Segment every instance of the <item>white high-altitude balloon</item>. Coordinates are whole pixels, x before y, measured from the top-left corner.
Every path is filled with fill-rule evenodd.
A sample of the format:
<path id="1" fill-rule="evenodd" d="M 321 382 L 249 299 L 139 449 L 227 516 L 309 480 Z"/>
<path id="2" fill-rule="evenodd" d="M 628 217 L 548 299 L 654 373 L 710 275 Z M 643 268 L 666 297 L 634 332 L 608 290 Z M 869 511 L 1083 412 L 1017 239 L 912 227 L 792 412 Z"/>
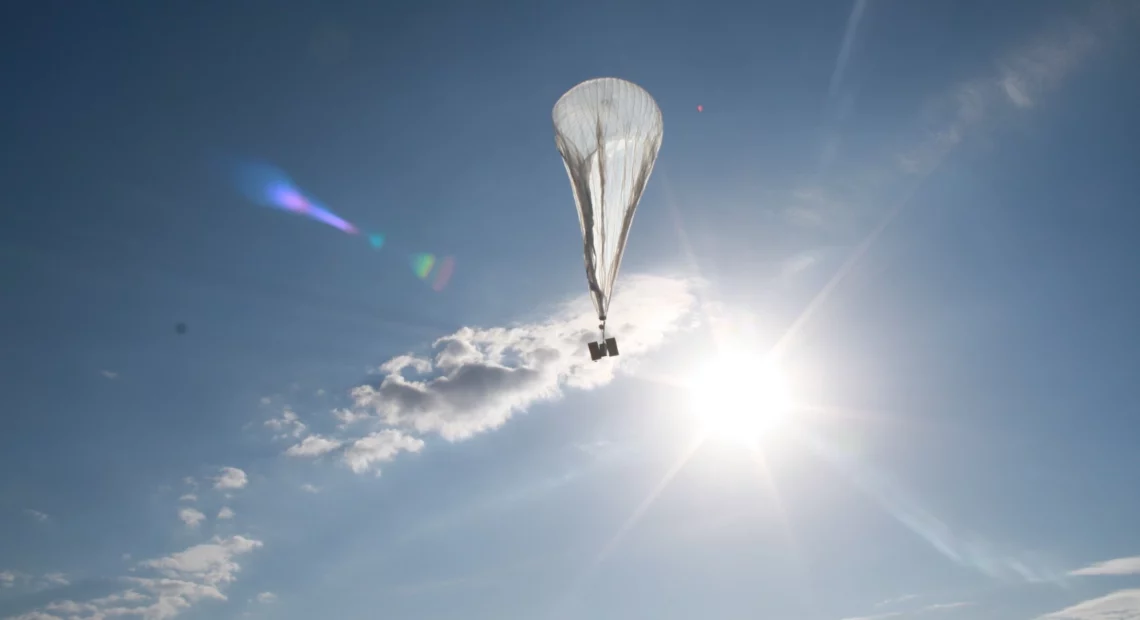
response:
<path id="1" fill-rule="evenodd" d="M 595 360 L 606 353 L 617 355 L 616 342 L 604 339 L 604 329 L 611 296 L 636 208 L 649 179 L 662 141 L 663 123 L 661 111 L 650 94 L 639 86 L 618 78 L 598 78 L 582 82 L 565 93 L 554 106 L 553 117 L 557 145 L 570 179 L 582 230 L 587 281 L 603 334 L 603 345 L 591 345 L 591 353 Z M 601 346 L 599 354 L 594 347 Z"/>

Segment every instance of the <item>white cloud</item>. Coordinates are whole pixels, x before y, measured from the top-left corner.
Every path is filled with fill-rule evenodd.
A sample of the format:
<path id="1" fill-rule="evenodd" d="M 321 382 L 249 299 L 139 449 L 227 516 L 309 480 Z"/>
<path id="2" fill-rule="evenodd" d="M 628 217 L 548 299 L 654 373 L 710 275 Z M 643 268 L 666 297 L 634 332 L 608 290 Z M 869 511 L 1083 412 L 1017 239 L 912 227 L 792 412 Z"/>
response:
<path id="1" fill-rule="evenodd" d="M 339 422 L 339 428 L 343 429 L 358 422 L 374 418 L 366 412 L 360 412 L 347 409 L 339 408 L 333 410 L 332 414 Z"/>
<path id="2" fill-rule="evenodd" d="M 312 435 L 307 437 L 300 443 L 290 447 L 286 450 L 285 454 L 289 456 L 298 457 L 317 457 L 339 449 L 343 445 L 343 441 L 332 439 L 318 435 Z"/>
<path id="3" fill-rule="evenodd" d="M 216 518 L 220 520 L 229 520 L 234 518 L 237 514 L 229 507 L 224 505 L 219 511 Z"/>
<path id="4" fill-rule="evenodd" d="M 247 553 L 262 546 L 261 542 L 238 535 L 227 538 L 214 537 L 210 543 L 200 544 L 165 557 L 140 562 L 139 566 L 154 569 L 166 577 L 172 579 L 190 579 L 213 585 L 232 582 L 240 567 L 233 560 L 234 556 Z"/>
<path id="5" fill-rule="evenodd" d="M 306 492 L 315 494 L 320 492 L 320 489 L 314 485 L 307 483 L 300 486 L 301 490 Z"/>
<path id="6" fill-rule="evenodd" d="M 269 592 L 262 592 L 257 595 L 256 600 L 261 603 L 266 604 L 272 603 L 276 601 L 277 597 L 275 593 Z"/>
<path id="7" fill-rule="evenodd" d="M 226 601 L 223 589 L 235 580 L 240 568 L 235 558 L 261 547 L 263 543 L 241 536 L 226 538 L 214 537 L 210 543 L 197 545 L 165 557 L 140 562 L 137 568 L 154 573 L 144 577 L 132 576 L 121 579 L 130 587 L 122 591 L 106 596 L 85 601 L 62 600 L 49 603 L 42 608 L 17 617 L 22 620 L 103 620 L 120 617 L 137 617 L 143 620 L 166 620 L 177 616 L 199 602 L 206 600 Z"/>
<path id="8" fill-rule="evenodd" d="M 223 467 L 219 476 L 215 478 L 215 488 L 223 490 L 244 488 L 248 483 L 248 477 L 244 471 L 235 467 Z"/>
<path id="9" fill-rule="evenodd" d="M 53 572 L 38 576 L 14 570 L 1 570 L 0 575 L 0 588 L 18 588 L 22 590 L 38 591 L 56 587 L 69 585 L 70 581 L 64 572 Z"/>
<path id="10" fill-rule="evenodd" d="M 24 512 L 25 514 L 39 522 L 45 522 L 50 518 L 49 515 L 40 511 L 32 509 L 25 509 Z"/>
<path id="11" fill-rule="evenodd" d="M 1062 610 L 1041 616 L 1042 619 L 1061 620 L 1140 620 L 1140 589 L 1129 589 L 1114 592 L 1098 598 L 1087 600 Z"/>
<path id="12" fill-rule="evenodd" d="M 904 612 L 898 611 L 893 612 L 889 612 L 864 616 L 855 616 L 845 618 L 841 620 L 884 620 L 897 617 L 902 616 Z"/>
<path id="13" fill-rule="evenodd" d="M 205 520 L 206 516 L 201 512 L 193 508 L 183 508 L 178 511 L 178 517 L 187 527 L 194 528 L 198 527 L 199 524 Z"/>
<path id="14" fill-rule="evenodd" d="M 51 586 L 63 586 L 70 585 L 70 581 L 64 573 L 58 572 L 46 573 L 42 578 L 43 582 Z"/>
<path id="15" fill-rule="evenodd" d="M 192 502 L 196 502 L 198 499 L 197 495 L 193 493 L 187 493 L 182 495 L 179 499 L 181 501 Z"/>
<path id="16" fill-rule="evenodd" d="M 299 420 L 297 414 L 287 407 L 283 411 L 281 417 L 271 419 L 264 422 L 265 426 L 275 431 L 275 438 L 279 439 L 292 437 L 297 438 L 304 436 L 307 431 L 307 426 Z"/>
<path id="17" fill-rule="evenodd" d="M 110 380 L 116 379 L 119 375 L 117 372 L 109 370 L 102 370 L 101 375 Z"/>
<path id="18" fill-rule="evenodd" d="M 266 396 L 267 397 L 261 397 L 259 401 L 261 405 L 268 405 L 272 402 L 271 398 Z"/>
<path id="19" fill-rule="evenodd" d="M 171 555 L 138 563 L 138 568 L 153 572 L 153 576 L 143 577 L 130 576 L 121 580 L 131 587 L 120 592 L 82 602 L 63 600 L 49 603 L 42 608 L 17 617 L 23 620 L 61 620 L 65 617 L 69 620 L 104 620 L 117 617 L 137 617 L 143 620 L 166 620 L 177 616 L 199 602 L 206 600 L 226 601 L 223 589 L 235 580 L 240 567 L 235 558 L 262 546 L 262 542 L 241 536 L 226 538 L 214 537 L 210 543 L 197 545 Z"/>
<path id="20" fill-rule="evenodd" d="M 1068 573 L 1074 576 L 1084 576 L 1133 575 L 1140 574 L 1140 556 L 1120 558 L 1097 563 Z"/>
<path id="21" fill-rule="evenodd" d="M 976 604 L 972 602 L 963 601 L 959 602 L 938 603 L 930 605 L 919 611 L 941 611 L 971 607 Z"/>
<path id="22" fill-rule="evenodd" d="M 372 470 L 380 473 L 373 467 L 377 463 L 391 461 L 400 451 L 419 452 L 425 444 L 422 440 L 407 435 L 393 429 L 386 429 L 368 435 L 355 441 L 344 451 L 343 460 L 354 473 L 364 473 Z"/>
<path id="23" fill-rule="evenodd" d="M 591 363 L 585 345 L 598 337 L 597 320 L 585 295 L 566 305 L 546 321 L 499 328 L 464 328 L 435 342 L 432 358 L 399 355 L 380 366 L 384 376 L 377 387 L 365 385 L 352 390 L 356 412 L 371 411 L 385 424 L 411 429 L 420 433 L 435 433 L 452 442 L 500 427 L 513 416 L 539 402 L 559 398 L 564 388 L 592 389 L 611 382 L 619 365 L 627 364 L 662 344 L 691 314 L 696 302 L 693 282 L 678 278 L 630 275 L 615 294 L 606 333 L 617 338 L 622 356 Z"/>
<path id="24" fill-rule="evenodd" d="M 607 332 L 618 338 L 622 356 L 591 363 L 585 344 L 597 338 L 597 325 L 590 299 L 585 294 L 563 305 L 547 320 L 499 328 L 463 328 L 434 342 L 431 356 L 397 355 L 380 365 L 381 381 L 352 389 L 353 407 L 331 412 L 340 423 L 338 436 L 311 435 L 286 450 L 288 457 L 315 457 L 340 451 L 342 462 L 356 473 L 379 472 L 375 465 L 393 460 L 400 452 L 419 452 L 425 443 L 413 434 L 436 434 L 449 441 L 459 441 L 499 427 L 516 414 L 541 401 L 559 398 L 565 388 L 590 389 L 610 383 L 619 367 L 630 363 L 664 343 L 670 333 L 695 325 L 696 281 L 672 277 L 629 275 L 616 292 Z M 366 421 L 358 432 L 349 428 Z M 316 492 L 316 487 L 305 487 L 305 491 Z"/>
<path id="25" fill-rule="evenodd" d="M 6 620 L 64 620 L 63 618 L 50 614 L 38 611 L 34 611 L 10 617 Z"/>

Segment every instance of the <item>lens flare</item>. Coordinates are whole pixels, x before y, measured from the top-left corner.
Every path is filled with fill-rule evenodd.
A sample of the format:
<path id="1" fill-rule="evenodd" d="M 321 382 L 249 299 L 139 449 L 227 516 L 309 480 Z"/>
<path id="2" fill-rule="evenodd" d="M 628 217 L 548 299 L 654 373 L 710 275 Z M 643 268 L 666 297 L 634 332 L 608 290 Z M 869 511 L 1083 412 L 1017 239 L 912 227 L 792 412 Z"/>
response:
<path id="1" fill-rule="evenodd" d="M 432 288 L 438 292 L 443 290 L 447 285 L 454 271 L 455 264 L 454 257 L 448 256 L 438 259 L 433 254 L 419 253 L 411 256 L 411 265 L 414 273 L 422 280 L 427 281 L 430 277 Z"/>
<path id="2" fill-rule="evenodd" d="M 411 259 L 413 272 L 422 280 L 427 278 L 435 264 L 435 258 L 432 254 L 421 253 L 413 255 Z"/>
<path id="3" fill-rule="evenodd" d="M 437 269 L 435 278 L 432 286 L 434 290 L 438 292 L 443 290 L 446 286 L 450 279 L 454 270 L 454 259 L 449 256 L 444 258 L 441 262 L 439 269 Z"/>
<path id="4" fill-rule="evenodd" d="M 337 215 L 308 196 L 281 170 L 265 162 L 242 162 L 232 166 L 233 178 L 239 190 L 252 202 L 259 205 L 297 214 L 332 227 L 351 235 L 362 234 L 373 249 L 379 250 L 386 246 L 387 238 L 382 233 L 364 233 L 355 225 Z M 434 290 L 443 291 L 453 274 L 455 260 L 450 256 L 437 260 L 434 254 L 418 253 L 411 256 L 411 264 L 413 271 L 420 280 L 428 281 L 431 277 L 431 285 Z"/>

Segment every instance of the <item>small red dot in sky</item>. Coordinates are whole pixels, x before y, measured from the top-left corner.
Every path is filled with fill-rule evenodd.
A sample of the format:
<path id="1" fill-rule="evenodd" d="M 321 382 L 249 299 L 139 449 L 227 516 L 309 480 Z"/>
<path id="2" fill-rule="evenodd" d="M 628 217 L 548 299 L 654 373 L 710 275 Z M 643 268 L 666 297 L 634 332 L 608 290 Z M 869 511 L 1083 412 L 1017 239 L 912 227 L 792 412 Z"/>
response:
<path id="1" fill-rule="evenodd" d="M 703 105 L 698 105 L 697 108 L 698 112 L 703 112 Z"/>

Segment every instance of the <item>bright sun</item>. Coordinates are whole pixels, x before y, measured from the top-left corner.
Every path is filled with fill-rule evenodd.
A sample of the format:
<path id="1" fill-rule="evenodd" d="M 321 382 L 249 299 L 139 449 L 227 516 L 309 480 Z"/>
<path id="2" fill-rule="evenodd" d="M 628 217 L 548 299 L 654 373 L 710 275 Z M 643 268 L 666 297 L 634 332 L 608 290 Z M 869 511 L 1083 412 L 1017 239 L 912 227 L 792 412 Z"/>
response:
<path id="1" fill-rule="evenodd" d="M 692 385 L 690 406 L 707 436 L 752 443 L 783 425 L 790 412 L 788 386 L 777 365 L 763 356 L 741 353 L 719 355 L 705 364 L 697 372 Z"/>

